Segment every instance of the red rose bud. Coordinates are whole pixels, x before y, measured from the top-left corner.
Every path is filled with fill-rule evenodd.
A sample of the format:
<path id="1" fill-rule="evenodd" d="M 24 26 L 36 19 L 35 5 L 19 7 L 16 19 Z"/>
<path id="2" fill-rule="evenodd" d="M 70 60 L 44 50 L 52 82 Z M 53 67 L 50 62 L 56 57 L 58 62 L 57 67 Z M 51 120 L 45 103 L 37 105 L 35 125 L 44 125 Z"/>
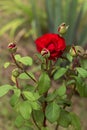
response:
<path id="1" fill-rule="evenodd" d="M 46 58 L 49 58 L 50 57 L 50 53 L 49 50 L 48 50 L 45 48 L 43 48 L 42 52 L 41 50 L 41 55 Z"/>
<path id="2" fill-rule="evenodd" d="M 58 31 L 61 35 L 66 33 L 67 29 L 68 29 L 69 25 L 67 27 L 65 23 L 63 23 L 58 27 Z"/>
<path id="3" fill-rule="evenodd" d="M 66 47 L 66 44 L 65 39 L 57 34 L 47 33 L 49 34 L 45 34 L 40 37 L 39 38 L 35 40 L 35 42 L 38 52 L 40 52 L 43 56 L 45 52 L 46 55 L 46 52 L 49 56 L 49 60 L 55 60 L 61 56 Z"/>
<path id="4" fill-rule="evenodd" d="M 15 53 L 17 49 L 16 44 L 14 43 L 9 43 L 8 48 L 8 49 L 11 53 Z"/>

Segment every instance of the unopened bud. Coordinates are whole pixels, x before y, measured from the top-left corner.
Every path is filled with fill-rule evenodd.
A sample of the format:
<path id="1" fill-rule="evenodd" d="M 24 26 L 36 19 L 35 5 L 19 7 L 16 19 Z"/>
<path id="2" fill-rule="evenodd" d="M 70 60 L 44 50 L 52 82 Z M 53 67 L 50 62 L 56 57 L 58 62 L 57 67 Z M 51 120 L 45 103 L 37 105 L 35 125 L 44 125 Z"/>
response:
<path id="1" fill-rule="evenodd" d="M 8 49 L 11 53 L 15 53 L 17 49 L 16 44 L 14 43 L 9 43 L 8 48 Z"/>
<path id="2" fill-rule="evenodd" d="M 74 57 L 75 56 L 77 55 L 76 50 L 77 49 L 73 46 L 72 48 L 71 46 L 70 52 L 69 50 L 70 55 Z"/>
<path id="3" fill-rule="evenodd" d="M 73 46 L 70 50 L 70 54 L 73 56 L 80 55 L 78 56 L 83 56 L 84 54 L 84 49 L 80 46 Z"/>
<path id="4" fill-rule="evenodd" d="M 85 52 L 83 48 L 80 46 L 75 46 L 77 55 L 83 56 Z"/>
<path id="5" fill-rule="evenodd" d="M 12 72 L 12 77 L 13 75 L 16 79 L 20 74 L 19 69 L 17 68 L 15 68 Z"/>
<path id="6" fill-rule="evenodd" d="M 67 25 L 64 23 L 63 23 L 58 27 L 58 31 L 60 34 L 61 35 L 66 33 L 68 29 L 69 25 L 65 26 Z"/>
<path id="7" fill-rule="evenodd" d="M 44 48 L 41 52 L 41 55 L 46 58 L 49 58 L 50 57 L 50 53 L 48 49 Z"/>

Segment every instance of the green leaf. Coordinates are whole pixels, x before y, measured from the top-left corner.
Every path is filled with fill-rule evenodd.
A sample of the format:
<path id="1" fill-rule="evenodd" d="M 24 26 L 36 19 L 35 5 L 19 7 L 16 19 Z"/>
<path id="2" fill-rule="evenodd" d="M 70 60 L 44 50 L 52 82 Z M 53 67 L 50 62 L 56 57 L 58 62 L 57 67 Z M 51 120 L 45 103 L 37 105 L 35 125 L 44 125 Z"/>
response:
<path id="1" fill-rule="evenodd" d="M 66 86 L 64 84 L 56 90 L 56 93 L 59 95 L 57 96 L 61 96 L 65 95 L 66 91 Z"/>
<path id="2" fill-rule="evenodd" d="M 46 114 L 46 118 L 47 118 L 49 122 L 53 123 L 58 120 L 58 119 L 60 115 L 60 107 L 54 102 L 53 102 L 49 104 L 48 105 L 46 109 L 46 113 L 44 114 Z"/>
<path id="3" fill-rule="evenodd" d="M 16 60 L 20 60 L 21 58 L 22 57 L 18 54 L 16 54 L 15 57 Z"/>
<path id="4" fill-rule="evenodd" d="M 56 97 L 57 95 L 55 90 L 53 93 L 49 93 L 47 96 L 46 101 L 51 102 L 49 101 L 53 101 Z"/>
<path id="5" fill-rule="evenodd" d="M 40 104 L 39 103 L 34 101 L 35 102 L 30 102 L 31 106 L 33 110 L 39 110 L 40 108 Z"/>
<path id="6" fill-rule="evenodd" d="M 31 78 L 27 75 L 29 74 L 32 78 L 36 80 L 34 74 L 30 72 L 28 74 L 24 73 L 21 73 L 18 78 L 23 79 L 29 79 Z"/>
<path id="7" fill-rule="evenodd" d="M 36 120 L 37 124 L 39 124 L 41 127 L 44 119 L 44 116 L 43 111 L 39 110 L 34 110 L 33 113 L 34 119 Z"/>
<path id="8" fill-rule="evenodd" d="M 23 101 L 25 102 L 21 102 L 20 107 L 19 109 L 20 113 L 24 119 L 29 119 L 31 115 L 32 109 L 31 104 L 27 101 Z"/>
<path id="9" fill-rule="evenodd" d="M 72 62 L 73 58 L 68 52 L 67 55 L 66 55 L 68 60 L 71 62 Z"/>
<path id="10" fill-rule="evenodd" d="M 17 127 L 21 127 L 24 123 L 24 118 L 20 115 L 18 115 L 15 121 L 16 128 Z"/>
<path id="11" fill-rule="evenodd" d="M 0 86 L 0 97 L 1 97 L 8 93 L 9 90 L 13 89 L 13 87 L 9 85 L 5 84 L 7 85 Z"/>
<path id="12" fill-rule="evenodd" d="M 82 57 L 80 61 L 81 67 L 85 69 L 87 69 L 87 59 L 86 59 Z"/>
<path id="13" fill-rule="evenodd" d="M 60 67 L 54 75 L 54 80 L 56 80 L 63 76 L 67 71 L 67 68 L 63 68 L 63 66 L 61 69 Z"/>
<path id="14" fill-rule="evenodd" d="M 84 69 L 80 67 L 77 67 L 76 69 L 79 74 L 84 78 L 86 78 L 87 76 L 87 70 Z"/>
<path id="15" fill-rule="evenodd" d="M 63 109 L 61 109 L 60 118 L 59 116 L 58 124 L 63 127 L 67 128 L 71 123 L 71 118 L 70 113 Z"/>
<path id="16" fill-rule="evenodd" d="M 33 61 L 32 62 L 32 58 L 28 56 L 22 57 L 21 56 L 17 54 L 16 56 L 15 54 L 15 59 L 25 65 L 28 66 L 28 65 L 31 66 Z"/>
<path id="17" fill-rule="evenodd" d="M 5 68 L 9 67 L 10 63 L 11 62 L 7 62 L 4 64 L 4 68 Z"/>
<path id="18" fill-rule="evenodd" d="M 23 91 L 24 96 L 30 101 L 34 101 L 38 99 L 40 97 L 38 93 L 31 92 L 27 91 Z"/>
<path id="19" fill-rule="evenodd" d="M 36 88 L 32 85 L 28 84 L 24 86 L 24 91 L 27 91 L 34 92 Z"/>
<path id="20" fill-rule="evenodd" d="M 61 105 L 71 106 L 71 101 L 70 100 L 65 98 L 66 99 L 58 98 L 57 101 L 58 104 Z"/>
<path id="21" fill-rule="evenodd" d="M 25 73 L 21 73 L 18 78 L 23 79 L 29 79 L 29 76 Z"/>
<path id="22" fill-rule="evenodd" d="M 80 77 L 76 77 L 76 86 L 77 90 L 81 97 L 87 97 L 87 85 L 84 81 L 83 83 L 83 79 Z"/>
<path id="23" fill-rule="evenodd" d="M 11 98 L 10 100 L 10 104 L 14 107 L 15 105 L 18 101 L 21 93 L 20 89 L 16 89 L 14 92 L 14 93 Z"/>
<path id="24" fill-rule="evenodd" d="M 51 93 L 49 93 L 46 99 L 48 102 L 51 101 L 52 101 L 58 97 L 58 98 L 61 97 L 61 99 L 66 96 L 66 88 L 64 84 L 62 86 L 55 90 Z"/>
<path id="25" fill-rule="evenodd" d="M 29 66 L 27 65 L 31 66 L 33 61 L 32 62 L 32 58 L 28 56 L 24 57 L 23 56 L 20 60 L 21 64 L 22 62 L 23 64 Z"/>
<path id="26" fill-rule="evenodd" d="M 79 117 L 74 113 L 70 113 L 71 117 L 71 123 L 74 128 L 74 130 L 81 130 L 81 123 Z"/>
<path id="27" fill-rule="evenodd" d="M 47 92 L 50 87 L 50 79 L 48 75 L 44 72 L 43 72 L 40 77 L 39 80 L 38 84 L 38 88 L 39 94 L 43 94 L 43 93 Z"/>

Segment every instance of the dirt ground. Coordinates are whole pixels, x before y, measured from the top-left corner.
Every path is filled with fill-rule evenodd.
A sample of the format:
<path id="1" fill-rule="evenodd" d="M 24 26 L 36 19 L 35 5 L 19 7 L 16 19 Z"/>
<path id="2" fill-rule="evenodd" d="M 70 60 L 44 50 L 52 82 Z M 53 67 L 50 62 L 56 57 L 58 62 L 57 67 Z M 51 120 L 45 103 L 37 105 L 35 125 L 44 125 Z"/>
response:
<path id="1" fill-rule="evenodd" d="M 15 128 L 14 123 L 13 123 L 15 119 L 15 113 L 14 111 L 9 104 L 9 95 L 7 96 L 3 96 L 5 97 L 0 98 L 0 130 L 17 130 L 19 129 Z M 9 71 L 3 69 L 3 64 L 8 60 L 6 59 L 10 59 L 9 54 L 7 50 L 7 46 L 10 41 L 11 43 L 11 40 L 7 38 L 9 37 L 6 34 L 4 37 L 0 38 L 1 39 L 0 42 L 0 79 L 1 79 L 0 81 L 0 85 L 4 83 L 9 83 L 8 79 L 10 78 L 7 78 Z M 72 105 L 72 110 L 80 116 L 80 120 L 81 120 L 83 130 L 87 130 L 87 98 L 82 98 L 82 99 L 77 96 L 74 96 L 72 99 L 73 104 Z M 30 42 L 30 40 L 21 40 L 21 41 L 17 43 L 18 48 L 18 52 L 23 55 L 23 56 L 28 55 L 32 57 L 34 56 L 34 52 L 36 52 L 36 51 L 34 43 Z M 70 129 L 65 129 L 61 128 L 58 130 L 72 130 Z"/>

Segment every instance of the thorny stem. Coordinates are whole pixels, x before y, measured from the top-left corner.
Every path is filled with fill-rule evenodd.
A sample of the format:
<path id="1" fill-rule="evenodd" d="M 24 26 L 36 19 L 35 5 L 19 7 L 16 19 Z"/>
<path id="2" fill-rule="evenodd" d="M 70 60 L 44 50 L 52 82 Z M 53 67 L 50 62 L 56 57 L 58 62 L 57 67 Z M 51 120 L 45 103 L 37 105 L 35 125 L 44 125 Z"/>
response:
<path id="1" fill-rule="evenodd" d="M 17 67 L 24 71 L 36 84 L 37 82 L 36 78 L 35 80 L 29 73 L 26 72 L 28 71 L 24 70 L 24 68 L 19 65 L 16 60 L 13 54 L 11 53 L 12 58 L 14 61 Z"/>

